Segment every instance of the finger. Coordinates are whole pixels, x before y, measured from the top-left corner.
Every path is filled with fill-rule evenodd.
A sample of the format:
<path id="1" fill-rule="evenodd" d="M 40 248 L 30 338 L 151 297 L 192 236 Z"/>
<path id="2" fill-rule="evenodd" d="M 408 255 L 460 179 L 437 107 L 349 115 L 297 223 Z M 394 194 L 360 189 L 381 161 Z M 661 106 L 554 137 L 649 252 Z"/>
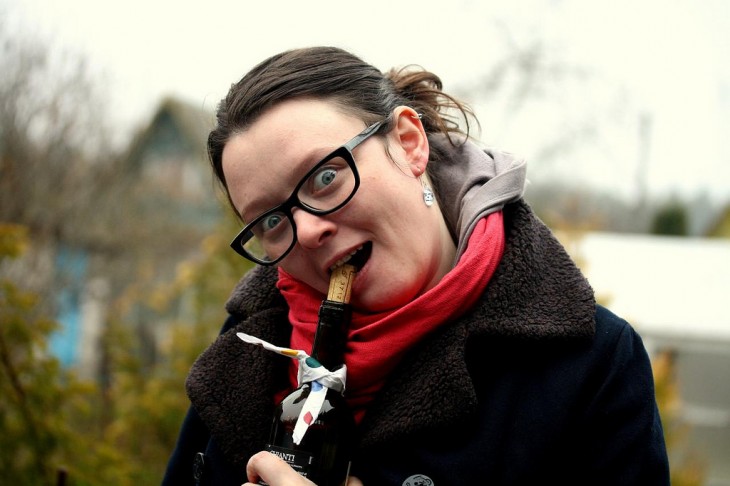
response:
<path id="1" fill-rule="evenodd" d="M 348 478 L 346 485 L 347 486 L 364 486 L 363 482 L 357 478 L 352 476 Z"/>
<path id="2" fill-rule="evenodd" d="M 313 485 L 313 483 L 297 473 L 288 464 L 278 457 L 270 452 L 262 451 L 251 457 L 247 464 L 246 471 L 248 480 L 254 484 L 261 478 L 271 486 L 284 485 Z"/>

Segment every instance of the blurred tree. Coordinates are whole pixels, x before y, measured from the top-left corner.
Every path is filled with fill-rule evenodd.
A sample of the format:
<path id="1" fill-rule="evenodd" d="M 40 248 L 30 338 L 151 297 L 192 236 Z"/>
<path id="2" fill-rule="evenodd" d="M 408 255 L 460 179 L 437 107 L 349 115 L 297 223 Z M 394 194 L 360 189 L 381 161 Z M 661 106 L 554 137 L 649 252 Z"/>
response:
<path id="1" fill-rule="evenodd" d="M 214 339 L 226 316 L 223 305 L 235 284 L 250 267 L 229 248 L 225 235 L 231 234 L 238 224 L 231 218 L 222 221 L 219 228 L 202 242 L 200 254 L 180 263 L 174 281 L 161 284 L 153 279 L 137 281 L 116 301 L 110 314 L 114 317 L 103 340 L 109 379 L 104 396 L 108 416 L 104 421 L 102 439 L 108 445 L 123 454 L 132 468 L 127 478 L 135 485 L 159 484 L 189 404 L 184 388 L 184 383 L 190 367 L 197 356 Z M 150 325 L 158 331 L 159 355 L 155 363 L 145 363 L 138 350 L 143 344 L 140 339 L 123 321 L 130 314 L 143 315 Z M 165 322 L 165 326 L 155 326 L 155 322 Z"/>
<path id="2" fill-rule="evenodd" d="M 567 230 L 574 229 L 584 231 L 607 231 L 623 233 L 646 233 L 649 227 L 650 219 L 647 211 L 637 210 L 633 203 L 619 198 L 611 194 L 587 187 L 573 187 L 569 183 L 563 184 L 550 183 L 542 184 L 536 182 L 528 186 L 525 197 L 542 220 L 553 229 L 560 230 Z"/>
<path id="3" fill-rule="evenodd" d="M 671 350 L 666 350 L 655 355 L 652 364 L 656 393 L 656 397 L 662 420 L 670 461 L 670 471 L 672 486 L 702 486 L 705 481 L 705 464 L 697 455 L 687 450 L 688 427 L 681 417 L 682 409 L 682 402 L 677 382 L 675 356 Z"/>
<path id="4" fill-rule="evenodd" d="M 49 355 L 47 348 L 48 335 L 56 327 L 56 323 L 42 312 L 37 294 L 23 290 L 9 279 L 0 279 L 0 398 L 0 475 L 2 483 L 22 486 L 53 485 L 58 471 L 68 465 L 76 484 L 115 484 L 115 477 L 124 476 L 125 459 L 114 450 L 96 442 L 82 425 L 92 417 L 89 405 L 95 394 L 94 384 L 78 381 L 73 374 L 61 368 L 57 359 Z M 20 256 L 28 246 L 27 229 L 18 225 L 0 224 L 0 265 Z"/>
<path id="5" fill-rule="evenodd" d="M 3 30 L 4 34 L 0 36 L 0 70 L 4 73 L 0 80 L 0 168 L 3 176 L 0 180 L 0 220 L 26 224 L 34 238 L 64 239 L 72 242 L 84 237 L 85 220 L 97 212 L 94 203 L 102 193 L 104 183 L 111 181 L 108 162 L 109 143 L 98 90 L 82 57 L 58 52 L 39 42 L 25 40 L 21 35 L 11 35 Z M 99 185 L 89 182 L 102 175 Z"/>
<path id="6" fill-rule="evenodd" d="M 108 197 L 124 180 L 118 176 L 121 164 L 111 149 L 98 85 L 82 57 L 59 51 L 40 39 L 29 40 L 24 35 L 6 30 L 0 18 L 0 106 L 0 221 L 23 225 L 27 228 L 30 245 L 22 260 L 17 261 L 2 270 L 24 289 L 34 290 L 40 297 L 38 304 L 53 316 L 58 287 L 64 286 L 56 269 L 58 247 L 87 250 L 104 247 L 109 254 L 115 254 L 107 231 L 110 209 L 114 203 Z"/>
<path id="7" fill-rule="evenodd" d="M 647 232 L 649 215 L 644 206 L 646 162 L 651 144 L 653 114 L 644 107 L 640 99 L 610 72 L 603 72 L 590 62 L 578 60 L 562 43 L 562 36 L 556 36 L 545 30 L 550 23 L 529 24 L 529 31 L 517 31 L 525 27 L 518 22 L 496 20 L 492 28 L 501 34 L 499 48 L 493 48 L 480 62 L 485 74 L 476 76 L 470 83 L 461 86 L 457 94 L 473 103 L 485 134 L 479 136 L 486 144 L 510 151 L 513 146 L 518 154 L 528 158 L 528 175 L 530 179 L 527 196 L 538 211 L 562 212 L 574 196 L 582 198 L 581 211 L 567 212 L 562 219 L 577 217 L 576 224 L 582 226 L 592 210 L 603 220 L 603 230 Z M 629 207 L 625 181 L 635 176 L 638 202 Z M 600 175 L 601 184 L 594 183 L 599 168 L 604 169 Z"/>
<path id="8" fill-rule="evenodd" d="M 67 485 L 158 485 L 189 404 L 184 388 L 184 382 L 192 362 L 215 337 L 225 317 L 223 305 L 235 283 L 250 267 L 229 249 L 225 235 L 230 234 L 238 224 L 230 218 L 221 223 L 222 228 L 203 242 L 199 256 L 182 262 L 173 281 L 161 284 L 153 279 L 138 281 L 116 300 L 109 315 L 114 316 L 107 329 L 103 342 L 109 379 L 102 386 L 78 380 L 73 372 L 60 367 L 58 360 L 47 353 L 48 336 L 57 325 L 40 311 L 37 295 L 20 290 L 11 280 L 0 280 L 0 447 L 0 475 L 4 483 L 22 486 L 52 485 L 59 468 L 68 472 Z M 141 358 L 139 334 L 124 323 L 129 313 L 145 315 L 153 326 L 157 319 L 167 324 L 157 327 L 162 345 L 157 362 L 147 363 Z M 10 258 L 20 257 L 28 245 L 27 228 L 3 223 L 0 227 L 0 265 Z"/>
<path id="9" fill-rule="evenodd" d="M 654 216 L 651 228 L 651 233 L 656 235 L 677 236 L 688 236 L 688 219 L 686 206 L 677 200 L 673 200 L 659 207 Z"/>
<path id="10" fill-rule="evenodd" d="M 607 87 L 605 82 L 595 73 L 563 56 L 561 49 L 548 45 L 546 38 L 538 32 L 533 32 L 526 41 L 519 41 L 508 22 L 498 21 L 494 27 L 501 32 L 503 43 L 500 56 L 483 60 L 488 67 L 485 73 L 474 80 L 470 86 L 464 85 L 456 92 L 462 97 L 486 105 L 487 109 L 477 114 L 481 122 L 481 126 L 489 131 L 482 139 L 492 146 L 499 138 L 509 137 L 509 132 L 521 133 L 531 123 L 531 119 L 549 114 L 547 121 L 551 126 L 531 130 L 531 139 L 521 141 L 522 147 L 533 146 L 531 160 L 536 161 L 531 170 L 549 169 L 551 164 L 581 150 L 587 144 L 601 146 L 599 127 L 610 117 L 624 115 L 614 112 L 619 104 L 613 104 L 613 111 L 605 106 L 593 106 L 600 100 L 580 98 L 582 105 L 578 110 L 575 105 L 575 93 L 585 93 L 590 88 L 603 92 L 610 90 L 610 98 L 623 95 L 614 87 Z M 546 178 L 550 175 L 549 170 L 543 170 L 542 175 Z"/>

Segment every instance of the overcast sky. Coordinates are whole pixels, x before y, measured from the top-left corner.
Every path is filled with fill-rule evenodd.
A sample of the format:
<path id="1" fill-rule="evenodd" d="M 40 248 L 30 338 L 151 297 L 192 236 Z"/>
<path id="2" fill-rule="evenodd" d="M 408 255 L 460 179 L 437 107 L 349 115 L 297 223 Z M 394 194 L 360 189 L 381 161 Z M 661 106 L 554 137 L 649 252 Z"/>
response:
<path id="1" fill-rule="evenodd" d="M 626 196 L 636 196 L 638 159 L 645 159 L 648 188 L 657 195 L 677 191 L 690 196 L 706 191 L 725 201 L 730 197 L 730 150 L 726 141 L 730 132 L 730 2 L 723 0 L 542 0 L 503 2 L 480 0 L 373 0 L 368 2 L 279 0 L 268 2 L 209 0 L 194 3 L 180 0 L 0 0 L 0 12 L 7 26 L 81 52 L 109 79 L 110 107 L 126 131 L 141 125 L 163 95 L 172 94 L 212 109 L 229 87 L 257 62 L 283 49 L 318 44 L 346 47 L 381 69 L 413 63 L 421 65 L 443 77 L 446 90 L 469 94 L 482 122 L 482 141 L 528 157 L 528 163 L 539 168 L 541 149 L 562 130 L 591 116 L 592 111 L 612 113 L 612 124 L 596 143 L 569 154 L 551 167 L 562 177 L 585 178 Z M 548 89 L 546 99 L 527 104 L 520 116 L 508 116 L 510 107 L 493 98 L 487 102 L 479 98 L 478 82 L 505 54 L 539 41 L 546 47 L 548 59 L 583 68 L 592 78 L 569 96 L 564 90 L 558 100 Z M 648 144 L 641 145 L 638 126 L 641 115 L 649 116 Z"/>

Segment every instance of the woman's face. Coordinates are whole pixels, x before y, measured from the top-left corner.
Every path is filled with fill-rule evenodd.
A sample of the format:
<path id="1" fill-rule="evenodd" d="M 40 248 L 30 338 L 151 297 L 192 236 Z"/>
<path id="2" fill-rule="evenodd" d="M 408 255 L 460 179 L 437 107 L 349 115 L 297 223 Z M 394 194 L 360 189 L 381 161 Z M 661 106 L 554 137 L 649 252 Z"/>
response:
<path id="1" fill-rule="evenodd" d="M 280 262 L 280 266 L 292 276 L 326 295 L 329 283 L 330 268 L 340 260 L 362 247 L 372 247 L 370 255 L 353 282 L 351 303 L 360 310 L 374 312 L 400 307 L 435 285 L 451 267 L 455 248 L 437 204 L 428 208 L 423 202 L 419 171 L 425 171 L 428 157 L 428 145 L 419 120 L 409 108 L 401 107 L 395 111 L 395 128 L 383 136 L 373 136 L 355 148 L 353 154 L 361 180 L 360 187 L 350 202 L 340 210 L 324 216 L 312 215 L 298 208 L 292 210 L 297 230 L 297 242 L 292 251 Z M 311 99 L 295 99 L 280 103 L 267 111 L 245 131 L 232 136 L 222 152 L 223 169 L 232 201 L 246 222 L 287 199 L 299 181 L 318 161 L 362 131 L 366 127 L 360 119 L 346 114 L 333 103 Z M 392 160 L 386 152 L 387 143 Z"/>

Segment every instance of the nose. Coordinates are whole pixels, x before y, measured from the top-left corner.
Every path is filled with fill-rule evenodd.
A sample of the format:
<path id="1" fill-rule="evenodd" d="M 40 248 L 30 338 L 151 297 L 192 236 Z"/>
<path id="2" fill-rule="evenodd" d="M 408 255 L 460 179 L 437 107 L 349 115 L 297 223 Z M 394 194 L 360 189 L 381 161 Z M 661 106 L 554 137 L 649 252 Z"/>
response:
<path id="1" fill-rule="evenodd" d="M 330 238 L 336 233 L 337 225 L 329 219 L 328 215 L 322 216 L 311 214 L 296 207 L 292 212 L 292 216 L 296 222 L 297 241 L 303 248 L 314 249 L 320 247 Z"/>

